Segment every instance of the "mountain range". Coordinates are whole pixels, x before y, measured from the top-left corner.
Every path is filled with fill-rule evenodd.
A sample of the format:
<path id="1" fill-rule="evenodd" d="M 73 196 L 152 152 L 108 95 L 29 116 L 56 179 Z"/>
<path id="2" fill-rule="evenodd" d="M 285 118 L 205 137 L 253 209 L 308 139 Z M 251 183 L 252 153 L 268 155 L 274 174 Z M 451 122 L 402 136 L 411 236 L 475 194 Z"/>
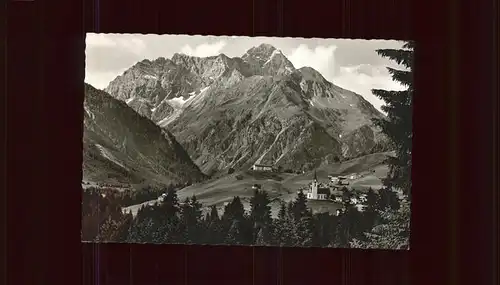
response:
<path id="1" fill-rule="evenodd" d="M 85 83 L 84 120 L 83 147 L 83 180 L 88 181 L 105 183 L 119 186 L 162 184 L 180 184 L 188 182 L 202 181 L 206 177 L 193 162 L 184 149 L 170 132 L 157 126 L 150 120 L 138 114 L 123 102 L 115 99 L 108 94 Z"/>
<path id="2" fill-rule="evenodd" d="M 112 81 L 105 90 L 99 91 L 87 85 L 84 146 L 87 154 L 99 154 L 100 160 L 87 159 L 86 164 L 96 169 L 102 163 L 109 163 L 108 169 L 117 175 L 126 168 L 103 158 L 102 150 L 97 149 L 99 145 L 141 169 L 139 176 L 150 179 L 159 173 L 174 180 L 181 180 L 192 175 L 194 179 L 202 179 L 204 174 L 212 175 L 232 169 L 247 169 L 256 163 L 280 166 L 286 169 L 309 169 L 386 148 L 384 137 L 372 123 L 372 119 L 384 116 L 360 95 L 335 85 L 327 80 L 317 71 L 309 67 L 296 68 L 281 51 L 267 43 L 250 49 L 241 57 L 229 57 L 223 54 L 202 58 L 175 53 L 170 60 L 162 57 L 152 61 L 146 60 L 138 62 Z M 91 116 L 97 108 L 100 115 L 99 119 Z M 104 104 L 111 107 L 104 108 L 98 104 Z M 99 128 L 105 128 L 104 135 Z"/>

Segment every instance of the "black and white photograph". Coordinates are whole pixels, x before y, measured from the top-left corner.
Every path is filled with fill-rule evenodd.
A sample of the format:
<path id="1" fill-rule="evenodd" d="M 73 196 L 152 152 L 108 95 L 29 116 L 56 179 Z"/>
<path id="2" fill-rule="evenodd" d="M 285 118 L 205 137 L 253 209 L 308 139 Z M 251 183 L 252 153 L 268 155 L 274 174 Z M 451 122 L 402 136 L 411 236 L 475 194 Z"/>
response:
<path id="1" fill-rule="evenodd" d="M 393 40 L 294 38 L 265 37 L 86 33 L 83 117 L 82 208 L 82 242 L 303 247 L 408 250 L 410 246 L 413 74 L 414 41 Z"/>

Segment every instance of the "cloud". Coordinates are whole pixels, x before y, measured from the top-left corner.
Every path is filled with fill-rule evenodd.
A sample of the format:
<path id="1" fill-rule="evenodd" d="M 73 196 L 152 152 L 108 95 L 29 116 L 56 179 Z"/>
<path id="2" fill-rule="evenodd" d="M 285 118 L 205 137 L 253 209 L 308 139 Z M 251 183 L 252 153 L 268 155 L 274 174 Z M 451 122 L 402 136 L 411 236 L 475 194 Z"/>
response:
<path id="1" fill-rule="evenodd" d="M 333 78 L 332 82 L 337 85 L 345 89 L 352 91 L 361 95 L 376 108 L 381 111 L 381 107 L 385 103 L 380 99 L 372 94 L 372 89 L 397 90 L 396 91 L 405 89 L 406 88 L 397 82 L 393 81 L 385 66 L 382 65 L 374 66 L 367 64 L 361 64 L 361 65 L 342 67 L 339 68 L 339 74 Z"/>
<path id="2" fill-rule="evenodd" d="M 86 37 L 86 47 L 85 52 L 86 56 L 85 65 L 85 81 L 97 88 L 104 88 L 113 79 L 135 63 L 143 58 L 147 48 L 145 40 L 133 35 L 109 34 L 98 34 L 88 33 Z"/>
<path id="3" fill-rule="evenodd" d="M 368 101 L 377 109 L 381 112 L 381 106 L 385 103 L 380 99 L 372 94 L 372 89 L 399 90 L 405 90 L 399 83 L 393 81 L 384 64 L 374 65 L 365 63 L 356 65 L 344 66 L 339 66 L 336 56 L 337 45 L 320 45 L 313 49 L 308 48 L 306 44 L 301 44 L 288 55 L 289 60 L 294 64 L 295 68 L 300 68 L 306 66 L 314 68 L 318 71 L 329 81 L 343 88 L 354 92 L 362 96 Z M 379 57 L 374 52 L 370 52 L 375 55 L 373 58 Z"/>
<path id="4" fill-rule="evenodd" d="M 116 47 L 116 42 L 114 41 L 110 38 L 103 34 L 87 34 L 86 38 L 86 42 L 87 48 L 92 47 Z"/>
<path id="5" fill-rule="evenodd" d="M 137 38 L 130 35 L 117 35 L 95 34 L 87 34 L 86 41 L 87 49 L 100 48 L 106 48 L 131 52 L 135 54 L 140 54 L 144 52 L 146 48 L 146 45 L 143 40 Z"/>
<path id="6" fill-rule="evenodd" d="M 337 48 L 335 45 L 331 45 L 325 46 L 320 45 L 311 50 L 308 46 L 304 44 L 300 44 L 297 48 L 292 50 L 292 52 L 287 56 L 296 69 L 306 66 L 311 67 L 315 69 L 321 73 L 324 77 L 328 79 L 333 77 L 335 72 L 335 57 L 334 55 Z"/>
<path id="7" fill-rule="evenodd" d="M 205 43 L 198 45 L 193 48 L 189 45 L 187 44 L 182 47 L 181 52 L 184 54 L 191 56 L 201 57 L 205 57 L 219 55 L 221 50 L 226 46 L 226 42 L 224 41 L 219 41 L 215 43 Z"/>
<path id="8" fill-rule="evenodd" d="M 94 87 L 98 89 L 103 89 L 107 87 L 109 83 L 113 80 L 120 74 L 124 72 L 125 70 L 120 71 L 122 72 L 111 71 L 113 72 L 88 72 L 86 69 L 85 76 L 85 82 L 92 85 Z"/>

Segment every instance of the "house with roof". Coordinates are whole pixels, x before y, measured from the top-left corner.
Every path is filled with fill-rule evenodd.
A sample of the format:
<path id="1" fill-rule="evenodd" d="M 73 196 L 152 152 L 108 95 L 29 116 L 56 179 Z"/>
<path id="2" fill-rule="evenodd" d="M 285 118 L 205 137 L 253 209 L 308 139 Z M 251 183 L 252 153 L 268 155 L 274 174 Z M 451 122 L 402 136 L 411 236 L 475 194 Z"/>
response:
<path id="1" fill-rule="evenodd" d="M 269 171 L 269 172 L 273 171 L 273 166 L 269 165 L 259 164 L 255 164 L 252 166 L 252 170 L 257 171 Z"/>
<path id="2" fill-rule="evenodd" d="M 336 184 L 334 183 L 338 183 L 339 179 L 339 178 L 335 176 L 329 175 L 328 177 L 330 180 L 330 182 Z"/>
<path id="3" fill-rule="evenodd" d="M 253 190 L 261 190 L 262 186 L 261 188 L 261 184 L 253 184 L 252 187 Z"/>
<path id="4" fill-rule="evenodd" d="M 349 185 L 349 182 L 347 177 L 343 176 L 339 176 L 338 179 L 338 185 Z"/>

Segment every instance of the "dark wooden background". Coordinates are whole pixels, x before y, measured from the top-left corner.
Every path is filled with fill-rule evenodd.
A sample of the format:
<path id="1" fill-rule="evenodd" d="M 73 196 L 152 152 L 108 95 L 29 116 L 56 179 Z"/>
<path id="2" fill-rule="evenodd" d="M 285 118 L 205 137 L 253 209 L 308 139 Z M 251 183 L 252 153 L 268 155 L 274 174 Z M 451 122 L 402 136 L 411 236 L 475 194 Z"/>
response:
<path id="1" fill-rule="evenodd" d="M 6 204 L 7 246 L 7 284 L 128 284 L 291 284 L 357 284 L 361 285 L 452 284 L 495 284 L 496 233 L 493 229 L 495 200 L 493 173 L 497 153 L 493 143 L 498 117 L 493 116 L 498 104 L 491 65 L 495 62 L 493 43 L 493 1 L 369 0 L 296 0 L 231 0 L 193 1 L 129 0 L 21 1 L 5 0 L 4 19 L 6 76 L 2 77 L 7 96 L 3 128 L 7 135 L 5 157 Z M 411 250 L 407 252 L 328 249 L 280 249 L 276 248 L 80 244 L 80 196 L 85 32 L 120 33 L 149 33 L 383 39 L 412 39 L 417 41 L 415 76 L 416 86 L 415 100 L 413 177 L 414 183 Z"/>

